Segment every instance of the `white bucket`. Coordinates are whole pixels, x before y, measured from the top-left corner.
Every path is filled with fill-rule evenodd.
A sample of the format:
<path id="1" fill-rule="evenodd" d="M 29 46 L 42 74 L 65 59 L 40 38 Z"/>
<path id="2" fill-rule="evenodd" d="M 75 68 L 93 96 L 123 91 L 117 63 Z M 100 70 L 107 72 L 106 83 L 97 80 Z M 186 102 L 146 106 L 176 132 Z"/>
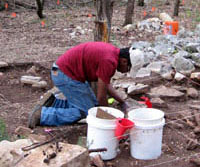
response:
<path id="1" fill-rule="evenodd" d="M 164 114 L 162 111 L 156 109 L 150 108 L 138 108 L 140 109 L 135 109 L 130 111 L 128 114 L 128 118 L 135 123 L 135 127 L 131 129 L 130 133 L 131 147 L 131 156 L 137 159 L 146 160 L 154 159 L 158 158 L 161 154 L 162 142 L 163 131 L 163 127 L 165 123 Z"/>
<path id="2" fill-rule="evenodd" d="M 96 117 L 98 107 L 94 107 L 94 108 L 89 109 L 87 119 L 86 119 L 88 124 L 87 135 L 87 143 L 88 149 L 92 149 L 105 148 L 108 150 L 104 152 L 92 153 L 90 153 L 90 156 L 93 156 L 97 154 L 100 154 L 103 160 L 109 160 L 115 158 L 117 155 L 118 146 L 119 144 L 117 138 L 115 137 L 116 119 L 109 120 L 107 119 L 101 119 Z M 109 107 L 99 107 L 103 110 L 113 115 L 117 118 L 122 118 L 124 117 L 124 113 L 119 110 Z"/>

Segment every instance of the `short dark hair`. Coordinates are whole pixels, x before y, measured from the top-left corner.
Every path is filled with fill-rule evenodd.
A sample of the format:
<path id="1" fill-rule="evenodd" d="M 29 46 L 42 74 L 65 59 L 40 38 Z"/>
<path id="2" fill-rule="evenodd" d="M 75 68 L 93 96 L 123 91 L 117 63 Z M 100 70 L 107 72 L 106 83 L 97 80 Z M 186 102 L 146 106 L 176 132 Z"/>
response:
<path id="1" fill-rule="evenodd" d="M 119 57 L 122 58 L 126 58 L 128 61 L 128 66 L 132 67 L 131 66 L 131 63 L 129 49 L 131 48 L 128 47 L 126 48 L 121 48 L 120 50 Z"/>

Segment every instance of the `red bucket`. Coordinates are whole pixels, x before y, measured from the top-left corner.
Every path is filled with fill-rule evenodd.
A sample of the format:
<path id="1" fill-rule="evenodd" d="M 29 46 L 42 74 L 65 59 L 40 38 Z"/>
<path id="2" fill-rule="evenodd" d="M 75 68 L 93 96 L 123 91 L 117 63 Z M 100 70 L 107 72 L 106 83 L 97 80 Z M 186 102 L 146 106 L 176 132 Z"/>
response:
<path id="1" fill-rule="evenodd" d="M 134 127 L 134 123 L 128 119 L 124 118 L 118 118 L 116 122 L 117 125 L 115 131 L 115 135 L 117 138 L 119 140 L 124 138 L 123 134 L 129 129 L 132 129 L 130 128 Z"/>

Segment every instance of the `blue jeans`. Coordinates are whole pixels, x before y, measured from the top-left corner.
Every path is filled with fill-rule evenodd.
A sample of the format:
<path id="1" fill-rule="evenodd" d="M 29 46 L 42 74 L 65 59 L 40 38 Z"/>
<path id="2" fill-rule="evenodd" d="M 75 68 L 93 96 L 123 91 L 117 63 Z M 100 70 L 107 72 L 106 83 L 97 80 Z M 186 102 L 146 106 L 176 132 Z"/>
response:
<path id="1" fill-rule="evenodd" d="M 51 71 L 51 77 L 54 84 L 59 90 L 63 93 L 67 100 L 63 100 L 56 98 L 56 99 L 51 107 L 42 107 L 41 117 L 40 122 L 41 125 L 57 126 L 61 125 L 70 124 L 75 122 L 87 116 L 88 114 L 88 110 L 93 107 L 98 105 L 97 99 L 88 82 L 83 83 L 72 79 L 66 75 L 61 71 L 59 69 L 56 65 L 53 65 L 53 67 Z"/>

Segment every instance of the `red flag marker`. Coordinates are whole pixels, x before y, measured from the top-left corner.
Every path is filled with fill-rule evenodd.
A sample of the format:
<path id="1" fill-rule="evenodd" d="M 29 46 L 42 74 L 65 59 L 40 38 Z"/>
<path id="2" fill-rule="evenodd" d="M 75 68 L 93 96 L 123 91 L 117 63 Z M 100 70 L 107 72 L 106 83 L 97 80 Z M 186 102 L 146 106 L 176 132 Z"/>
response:
<path id="1" fill-rule="evenodd" d="M 45 26 L 45 22 L 43 21 L 41 21 L 42 28 L 43 27 Z"/>
<path id="2" fill-rule="evenodd" d="M 144 18 L 147 14 L 145 10 L 143 14 L 144 16 Z"/>
<path id="3" fill-rule="evenodd" d="M 152 7 L 152 12 L 154 12 L 156 8 L 154 7 Z"/>
<path id="4" fill-rule="evenodd" d="M 5 3 L 5 8 L 7 11 L 8 7 L 8 3 Z"/>
<path id="5" fill-rule="evenodd" d="M 11 15 L 14 19 L 16 17 L 16 13 L 12 12 L 14 13 L 11 13 Z"/>
<path id="6" fill-rule="evenodd" d="M 60 2 L 61 1 L 57 0 L 57 5 L 61 4 L 60 3 Z"/>
<path id="7" fill-rule="evenodd" d="M 182 5 L 184 5 L 184 0 L 182 0 Z"/>

